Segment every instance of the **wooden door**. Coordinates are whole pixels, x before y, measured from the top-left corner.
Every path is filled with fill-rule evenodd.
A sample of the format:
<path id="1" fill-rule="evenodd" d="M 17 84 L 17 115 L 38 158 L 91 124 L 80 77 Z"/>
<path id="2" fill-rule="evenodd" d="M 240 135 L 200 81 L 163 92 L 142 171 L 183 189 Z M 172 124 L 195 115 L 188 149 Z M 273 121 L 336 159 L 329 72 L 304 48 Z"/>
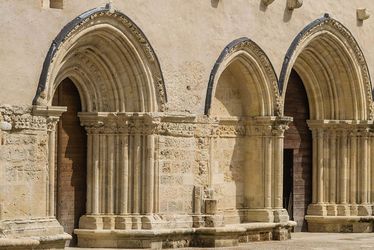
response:
<path id="1" fill-rule="evenodd" d="M 86 205 L 86 144 L 87 142 L 85 130 L 81 127 L 77 113 L 81 111 L 81 105 L 79 93 L 73 82 L 69 79 L 65 79 L 60 84 L 55 94 L 53 102 L 53 106 L 67 106 L 67 111 L 62 116 L 59 122 L 57 131 L 56 182 L 56 216 L 66 232 L 73 236 L 73 239 L 67 243 L 70 246 L 76 246 L 77 242 L 76 236 L 73 232 L 78 226 L 80 216 L 85 215 Z"/>

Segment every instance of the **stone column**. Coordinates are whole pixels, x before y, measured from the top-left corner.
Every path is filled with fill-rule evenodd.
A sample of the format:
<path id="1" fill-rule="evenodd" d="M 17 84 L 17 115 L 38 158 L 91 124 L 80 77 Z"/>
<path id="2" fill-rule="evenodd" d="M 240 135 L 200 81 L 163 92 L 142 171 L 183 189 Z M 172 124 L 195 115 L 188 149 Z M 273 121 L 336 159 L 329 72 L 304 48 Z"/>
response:
<path id="1" fill-rule="evenodd" d="M 119 191 L 120 195 L 120 214 L 125 216 L 128 212 L 129 206 L 128 201 L 129 195 L 128 190 L 129 192 L 129 161 L 128 136 L 127 129 L 124 129 L 121 134 L 120 137 L 120 167 L 119 165 L 120 183 Z"/>
<path id="2" fill-rule="evenodd" d="M 155 172 L 154 165 L 154 160 L 155 142 L 154 135 L 147 135 L 147 157 L 146 178 L 146 209 L 145 214 L 150 214 L 154 212 L 153 206 L 154 204 L 154 170 Z"/>
<path id="3" fill-rule="evenodd" d="M 272 131 L 273 137 L 273 173 L 274 179 L 273 183 L 274 187 L 273 186 L 274 194 L 273 192 L 274 222 L 286 222 L 289 220 L 289 216 L 287 210 L 283 208 L 283 162 L 284 140 L 284 133 L 287 128 L 288 130 L 288 124 L 292 121 L 292 117 L 281 117 L 276 121 Z"/>
<path id="4" fill-rule="evenodd" d="M 328 201 L 326 186 L 327 169 L 326 170 L 328 162 L 324 162 L 327 155 L 329 151 L 328 134 L 326 131 L 326 125 L 327 121 L 323 120 L 309 120 L 308 125 L 312 132 L 312 156 L 313 154 L 312 161 L 313 166 L 312 173 L 312 204 L 309 204 L 307 214 L 310 215 L 316 215 L 323 216 L 327 215 L 326 205 L 326 201 Z"/>
<path id="5" fill-rule="evenodd" d="M 55 153 L 56 145 L 56 126 L 59 119 L 60 118 L 53 117 L 55 118 L 47 118 L 48 126 L 48 165 L 49 169 L 48 178 L 48 191 L 49 203 L 48 214 L 51 218 L 55 216 L 55 205 L 56 207 L 55 200 L 55 157 L 56 151 Z"/>
<path id="6" fill-rule="evenodd" d="M 361 184 L 359 188 L 360 204 L 358 208 L 358 215 L 363 216 L 368 216 L 372 214 L 372 208 L 368 203 L 368 190 L 369 188 L 367 175 L 368 176 L 370 175 L 368 169 L 368 150 L 369 152 L 368 141 L 369 129 L 367 128 L 362 128 L 359 132 L 360 136 L 359 139 L 360 147 L 359 156 L 360 172 L 359 176 L 360 184 Z"/>
<path id="7" fill-rule="evenodd" d="M 32 111 L 34 116 L 43 116 L 47 117 L 48 146 L 48 178 L 47 183 L 48 208 L 47 215 L 51 217 L 55 217 L 55 205 L 56 207 L 55 200 L 55 159 L 56 137 L 56 126 L 59 119 L 62 114 L 67 111 L 67 107 L 49 106 L 34 106 Z"/>
<path id="8" fill-rule="evenodd" d="M 348 172 L 348 154 L 347 146 L 348 147 L 347 129 L 343 128 L 341 129 L 340 130 L 340 141 L 339 148 L 340 154 L 339 153 L 340 158 L 339 161 L 340 166 L 339 173 L 340 173 L 339 178 L 339 184 L 340 182 L 339 189 L 340 192 L 339 197 L 339 204 L 337 207 L 337 214 L 340 216 L 346 216 L 350 214 L 349 209 L 347 202 L 348 198 L 347 195 L 348 175 L 347 170 Z"/>
<path id="9" fill-rule="evenodd" d="M 92 166 L 88 166 L 88 169 L 92 169 L 92 181 L 91 179 L 92 187 L 92 200 L 91 198 L 92 206 L 92 214 L 99 214 L 99 177 L 99 160 L 100 149 L 99 144 L 100 146 L 99 134 L 94 134 L 92 135 L 93 139 L 92 140 Z"/>
<path id="10" fill-rule="evenodd" d="M 336 145 L 337 143 L 336 132 L 335 128 L 333 128 L 329 130 L 329 149 L 330 147 L 329 154 L 329 183 L 330 183 L 328 192 L 329 194 L 329 204 L 327 208 L 327 214 L 331 216 L 335 216 L 337 212 L 336 209 L 336 192 L 337 184 L 336 177 L 337 173 L 336 168 L 337 156 Z"/>

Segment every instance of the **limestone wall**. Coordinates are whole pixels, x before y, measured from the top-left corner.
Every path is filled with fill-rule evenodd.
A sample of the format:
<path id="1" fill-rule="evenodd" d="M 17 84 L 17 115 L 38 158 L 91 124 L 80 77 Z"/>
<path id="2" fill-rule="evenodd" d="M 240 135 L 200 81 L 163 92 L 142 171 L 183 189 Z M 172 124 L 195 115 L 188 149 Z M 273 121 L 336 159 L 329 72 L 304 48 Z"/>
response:
<path id="1" fill-rule="evenodd" d="M 47 196 L 46 191 L 47 179 L 47 146 L 48 140 L 46 130 L 46 119 L 41 117 L 35 117 L 31 116 L 31 107 L 26 107 L 0 106 L 0 112 L 3 122 L 11 126 L 10 130 L 3 131 L 1 135 L 0 156 L 0 182 L 1 190 L 0 195 L 1 213 L 0 215 L 2 220 L 17 219 L 24 219 L 47 216 Z"/>
<path id="2" fill-rule="evenodd" d="M 279 75 L 285 54 L 295 36 L 307 25 L 327 12 L 335 19 L 344 24 L 352 33 L 361 47 L 367 60 L 370 72 L 374 72 L 374 54 L 370 45 L 374 39 L 373 25 L 374 19 L 370 18 L 362 23 L 356 21 L 356 8 L 374 8 L 372 0 L 355 0 L 345 1 L 327 0 L 305 1 L 302 7 L 291 12 L 286 10 L 286 0 L 277 0 L 266 8 L 259 1 L 238 0 L 234 1 L 222 0 L 218 1 L 200 0 L 164 0 L 150 1 L 146 0 L 132 1 L 113 0 L 114 7 L 129 16 L 147 36 L 159 59 L 164 76 L 171 110 L 188 111 L 199 113 L 203 112 L 206 90 L 210 72 L 219 55 L 226 45 L 235 39 L 245 36 L 256 42 L 265 52 L 274 66 L 276 73 Z M 44 59 L 53 40 L 59 32 L 68 22 L 89 9 L 104 5 L 108 0 L 64 0 L 63 9 L 42 8 L 41 0 L 5 0 L 0 2 L 0 14 L 2 22 L 0 29 L 1 58 L 0 63 L 1 84 L 0 103 L 17 104 L 30 104 L 35 93 Z"/>

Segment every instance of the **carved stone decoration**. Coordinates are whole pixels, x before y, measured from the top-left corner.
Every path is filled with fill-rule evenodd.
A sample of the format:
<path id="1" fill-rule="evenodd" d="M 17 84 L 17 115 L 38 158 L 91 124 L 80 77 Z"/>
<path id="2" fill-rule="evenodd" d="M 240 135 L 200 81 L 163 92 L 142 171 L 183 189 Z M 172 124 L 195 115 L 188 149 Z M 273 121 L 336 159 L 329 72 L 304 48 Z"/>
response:
<path id="1" fill-rule="evenodd" d="M 267 6 L 273 3 L 275 0 L 262 0 L 262 5 L 263 3 L 266 7 Z"/>
<path id="2" fill-rule="evenodd" d="M 297 8 L 300 8 L 303 4 L 303 0 L 287 0 L 287 7 L 289 10 L 293 10 Z"/>
<path id="3" fill-rule="evenodd" d="M 125 15 L 114 9 L 110 3 L 103 7 L 97 8 L 84 13 L 69 23 L 61 32 L 54 41 L 45 60 L 43 70 L 40 77 L 39 84 L 33 103 L 39 105 L 45 105 L 50 104 L 56 86 L 65 78 L 70 77 L 76 85 L 82 97 L 89 96 L 93 98 L 82 98 L 83 111 L 113 111 L 118 110 L 122 112 L 133 111 L 162 111 L 166 110 L 167 97 L 162 72 L 156 55 L 148 40 L 136 24 Z M 122 61 L 131 60 L 128 65 L 112 67 L 115 63 L 102 61 L 97 51 L 89 50 L 75 50 L 76 45 L 74 41 L 83 41 L 87 30 L 94 34 L 96 25 L 99 29 L 106 28 L 118 31 L 111 33 L 112 38 L 107 38 L 107 42 L 118 40 L 131 44 L 120 46 L 105 46 L 109 50 L 104 53 L 116 55 L 121 55 L 130 57 Z M 123 93 L 114 93 L 119 102 L 114 100 L 109 83 L 118 84 L 113 82 L 111 75 L 120 75 L 117 71 L 127 71 L 130 75 L 140 71 L 146 76 L 136 77 L 136 81 L 130 83 L 135 85 L 130 88 L 140 88 L 146 100 L 141 100 L 141 95 L 137 96 L 138 100 L 133 100 L 135 107 L 131 107 L 126 111 L 120 103 L 125 103 L 127 98 L 123 96 L 126 92 L 126 86 L 118 86 L 117 89 L 124 89 Z M 91 43 L 100 43 L 103 39 L 91 39 Z M 75 56 L 79 57 L 81 61 L 75 60 Z M 129 82 L 126 80 L 120 80 L 117 82 Z M 127 51 L 131 47 L 135 51 Z M 101 47 L 96 44 L 91 47 Z M 103 71 L 103 67 L 108 69 Z M 125 67 L 121 69 L 117 67 Z"/>
<path id="4" fill-rule="evenodd" d="M 360 8 L 356 10 L 357 19 L 360 21 L 362 21 L 366 20 L 370 18 L 370 14 L 368 10 L 365 8 Z"/>

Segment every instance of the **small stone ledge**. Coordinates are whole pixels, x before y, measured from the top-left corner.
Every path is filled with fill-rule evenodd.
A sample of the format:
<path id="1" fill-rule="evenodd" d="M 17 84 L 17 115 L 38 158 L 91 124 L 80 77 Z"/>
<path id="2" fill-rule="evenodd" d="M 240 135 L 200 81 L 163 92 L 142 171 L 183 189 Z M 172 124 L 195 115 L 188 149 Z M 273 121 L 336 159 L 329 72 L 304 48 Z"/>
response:
<path id="1" fill-rule="evenodd" d="M 366 233 L 373 232 L 374 226 L 373 227 L 374 221 L 374 216 L 310 216 L 310 215 L 305 218 L 308 224 L 308 232 L 324 232 L 347 233 Z"/>
<path id="2" fill-rule="evenodd" d="M 0 230 L 3 234 L 3 238 L 0 238 L 0 250 L 5 249 L 17 250 L 20 249 L 24 250 L 33 249 L 64 249 L 65 243 L 66 241 L 71 239 L 70 235 L 63 232 L 63 229 L 55 218 L 34 218 L 32 219 L 6 220 L 0 221 Z"/>
<path id="3" fill-rule="evenodd" d="M 75 232 L 78 236 L 78 244 L 80 247 L 123 248 L 150 248 L 155 249 L 185 247 L 228 247 L 237 246 L 241 243 L 246 243 L 255 241 L 276 240 L 286 240 L 290 238 L 291 230 L 295 223 L 291 221 L 284 223 L 255 223 L 235 224 L 222 227 L 213 227 L 209 228 L 205 227 L 197 228 L 171 229 L 149 230 L 98 230 L 76 229 Z"/>

